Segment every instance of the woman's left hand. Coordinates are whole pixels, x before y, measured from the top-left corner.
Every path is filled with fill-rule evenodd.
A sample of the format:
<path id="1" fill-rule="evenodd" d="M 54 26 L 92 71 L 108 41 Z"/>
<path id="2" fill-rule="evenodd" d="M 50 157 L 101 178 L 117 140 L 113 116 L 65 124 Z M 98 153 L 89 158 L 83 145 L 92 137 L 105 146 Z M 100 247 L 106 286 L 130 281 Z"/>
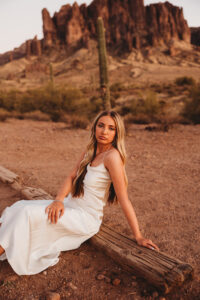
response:
<path id="1" fill-rule="evenodd" d="M 148 248 L 152 250 L 156 250 L 159 251 L 159 249 L 157 245 L 153 243 L 150 239 L 146 239 L 142 237 L 136 239 L 138 245 Z"/>
<path id="2" fill-rule="evenodd" d="M 46 213 L 48 214 L 48 218 L 49 222 L 54 223 L 52 224 L 56 224 L 58 220 L 64 213 L 64 206 L 63 202 L 58 200 L 54 200 L 51 204 L 46 207 L 45 212 Z"/>

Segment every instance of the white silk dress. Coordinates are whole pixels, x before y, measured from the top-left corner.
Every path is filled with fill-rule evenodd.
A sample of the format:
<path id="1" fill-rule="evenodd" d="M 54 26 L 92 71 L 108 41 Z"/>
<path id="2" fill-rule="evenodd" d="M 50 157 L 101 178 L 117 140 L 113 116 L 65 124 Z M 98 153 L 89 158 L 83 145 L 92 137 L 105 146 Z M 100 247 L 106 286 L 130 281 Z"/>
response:
<path id="1" fill-rule="evenodd" d="M 111 182 L 110 175 L 102 162 L 101 164 L 95 167 L 88 165 L 87 170 L 84 180 L 84 196 L 79 198 L 72 198 L 71 193 L 64 200 L 65 211 L 63 216 L 58 220 L 57 224 L 53 224 L 49 223 L 45 209 L 53 200 L 22 200 L 18 201 L 11 206 L 5 209 L 0 219 L 1 226 L 0 229 L 0 244 L 6 251 L 0 256 L 0 260 L 7 259 L 15 272 L 20 275 L 29 275 L 38 273 L 49 267 L 54 265 L 58 262 L 60 251 L 72 250 L 77 248 L 85 241 L 94 235 L 98 232 L 102 221 L 103 211 L 106 201 L 106 194 Z"/>

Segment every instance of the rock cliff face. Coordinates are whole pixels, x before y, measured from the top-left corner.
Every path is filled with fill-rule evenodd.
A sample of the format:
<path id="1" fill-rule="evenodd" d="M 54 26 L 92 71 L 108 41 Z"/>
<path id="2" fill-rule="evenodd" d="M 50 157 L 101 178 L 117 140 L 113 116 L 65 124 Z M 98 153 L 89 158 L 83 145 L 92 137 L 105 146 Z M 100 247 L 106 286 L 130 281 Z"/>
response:
<path id="1" fill-rule="evenodd" d="M 191 30 L 191 43 L 197 46 L 200 46 L 200 27 L 196 27 L 190 28 Z"/>
<path id="2" fill-rule="evenodd" d="M 152 4 L 145 7 L 143 0 L 94 0 L 88 7 L 84 4 L 79 7 L 75 2 L 73 6 L 69 5 L 63 5 L 59 12 L 54 14 L 53 18 L 51 19 L 47 10 L 45 8 L 42 12 L 43 17 L 44 47 L 50 47 L 56 44 L 63 44 L 67 46 L 73 46 L 77 44 L 80 46 L 87 46 L 87 42 L 89 38 L 93 39 L 96 38 L 96 22 L 98 15 L 103 17 L 106 30 L 106 38 L 108 46 L 120 52 L 129 51 L 133 48 L 139 48 L 147 46 L 156 46 L 160 44 L 168 44 L 172 39 L 190 42 L 190 30 L 183 16 L 183 12 L 182 8 L 176 7 L 168 2 L 164 3 Z"/>
<path id="3" fill-rule="evenodd" d="M 45 49 L 57 47 L 76 48 L 87 47 L 89 39 L 96 39 L 96 23 L 98 16 L 102 16 L 106 30 L 106 37 L 107 45 L 110 50 L 114 50 L 116 54 L 128 52 L 134 48 L 138 49 L 149 46 L 166 45 L 170 46 L 171 40 L 182 40 L 190 43 L 191 37 L 190 30 L 183 16 L 183 12 L 182 8 L 174 6 L 168 2 L 148 5 L 145 8 L 143 0 L 94 0 L 88 7 L 84 4 L 78 6 L 76 2 L 72 6 L 68 4 L 61 7 L 60 11 L 55 13 L 52 19 L 48 11 L 45 7 L 42 11 L 44 39 L 39 41 L 36 36 L 33 40 L 28 40 L 20 51 L 8 52 L 0 56 L 0 64 L 4 63 L 23 56 L 29 57 L 31 55 L 35 55 L 40 56 Z M 192 41 L 198 39 L 199 34 L 193 33 Z"/>

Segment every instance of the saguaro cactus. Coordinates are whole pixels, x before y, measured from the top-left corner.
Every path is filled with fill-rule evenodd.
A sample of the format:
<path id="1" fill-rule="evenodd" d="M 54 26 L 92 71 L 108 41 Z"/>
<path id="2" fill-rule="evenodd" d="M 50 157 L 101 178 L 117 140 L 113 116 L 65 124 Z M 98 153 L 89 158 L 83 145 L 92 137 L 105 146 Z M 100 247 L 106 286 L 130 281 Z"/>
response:
<path id="1" fill-rule="evenodd" d="M 99 69 L 100 79 L 100 83 L 101 97 L 102 95 L 104 109 L 108 109 L 107 110 L 111 108 L 110 99 L 109 79 L 108 78 L 107 59 L 106 47 L 105 36 L 105 31 L 103 21 L 101 17 L 98 17 L 97 24 L 98 45 L 99 59 Z"/>
<path id="2" fill-rule="evenodd" d="M 50 82 L 53 87 L 54 84 L 54 80 L 53 67 L 52 63 L 49 63 L 49 74 Z"/>

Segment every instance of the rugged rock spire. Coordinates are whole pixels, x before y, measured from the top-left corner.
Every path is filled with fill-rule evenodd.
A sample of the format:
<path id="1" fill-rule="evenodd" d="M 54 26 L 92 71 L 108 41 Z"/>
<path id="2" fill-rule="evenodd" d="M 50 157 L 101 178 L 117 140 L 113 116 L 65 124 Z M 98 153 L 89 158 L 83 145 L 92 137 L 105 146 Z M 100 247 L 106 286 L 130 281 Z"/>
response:
<path id="1" fill-rule="evenodd" d="M 52 20 L 48 11 L 45 7 L 42 11 L 43 26 L 44 42 L 44 48 L 53 46 L 54 42 L 55 44 L 57 40 L 57 29 L 55 25 L 54 24 L 53 20 Z"/>
<path id="2" fill-rule="evenodd" d="M 79 6 L 76 2 L 72 5 L 67 4 L 61 7 L 60 11 L 55 13 L 52 19 L 47 9 L 42 9 L 43 27 L 44 39 L 40 41 L 35 39 L 28 41 L 13 53 L 13 59 L 19 58 L 24 56 L 39 55 L 48 48 L 62 46 L 75 49 L 88 46 L 89 39 L 96 39 L 96 27 L 97 19 L 100 15 L 103 19 L 106 32 L 106 40 L 108 49 L 113 50 L 118 54 L 128 52 L 134 48 L 139 49 L 143 47 L 163 45 L 170 47 L 173 41 L 180 40 L 190 43 L 191 37 L 190 30 L 184 18 L 182 8 L 174 6 L 168 2 L 148 5 L 145 8 L 143 0 L 94 0 L 88 7 L 84 4 Z M 192 39 L 193 43 L 199 42 L 199 33 L 194 29 Z M 9 53 L 0 56 L 3 63 L 9 60 Z"/>
<path id="3" fill-rule="evenodd" d="M 73 6 L 69 5 L 64 5 L 57 14 L 56 12 L 51 20 L 47 9 L 42 10 L 43 19 L 44 45 L 50 47 L 57 42 L 69 46 L 79 44 L 80 47 L 83 46 L 83 42 L 89 38 L 96 38 L 96 21 L 99 15 L 103 18 L 106 30 L 106 38 L 108 46 L 120 52 L 129 51 L 133 48 L 139 48 L 147 46 L 155 46 L 161 44 L 167 44 L 172 40 L 182 40 L 190 43 L 190 31 L 184 18 L 182 8 L 176 7 L 168 2 L 164 3 L 152 4 L 145 8 L 143 0 L 94 0 L 89 6 L 83 5 L 79 6 L 75 2 Z"/>

